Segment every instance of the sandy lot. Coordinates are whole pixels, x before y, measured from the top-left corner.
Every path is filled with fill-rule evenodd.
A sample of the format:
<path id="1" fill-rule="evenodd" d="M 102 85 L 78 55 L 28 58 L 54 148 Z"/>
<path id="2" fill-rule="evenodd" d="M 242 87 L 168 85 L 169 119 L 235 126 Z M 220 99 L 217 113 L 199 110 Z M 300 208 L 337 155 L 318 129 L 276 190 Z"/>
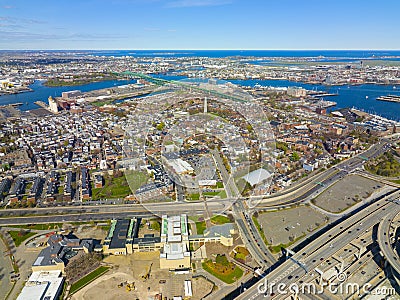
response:
<path id="1" fill-rule="evenodd" d="M 212 290 L 213 284 L 202 278 L 192 278 L 192 274 L 185 274 L 179 275 L 171 273 L 167 270 L 163 270 L 159 269 L 159 252 L 147 252 L 145 253 L 135 253 L 131 255 L 123 256 L 109 256 L 103 261 L 113 267 L 105 274 L 97 279 L 81 290 L 72 296 L 72 300 L 85 300 L 98 299 L 100 294 L 102 300 L 137 299 L 153 299 L 155 295 L 161 293 L 163 297 L 173 298 L 173 296 L 184 295 L 184 280 L 192 280 L 193 299 L 200 299 L 206 295 Z M 135 290 L 131 291 L 126 291 L 126 285 L 118 288 L 118 284 L 126 282 L 130 283 L 134 282 Z M 142 276 L 146 274 L 151 264 L 151 274 L 149 279 L 144 281 Z M 159 280 L 166 280 L 164 283 Z"/>
<path id="2" fill-rule="evenodd" d="M 324 215 L 308 206 L 300 206 L 295 208 L 271 212 L 261 213 L 258 218 L 259 223 L 261 226 L 269 243 L 273 245 L 287 244 L 293 240 L 306 234 L 314 230 L 318 227 L 326 223 L 327 217 Z"/>
<path id="3" fill-rule="evenodd" d="M 350 207 L 363 200 L 369 197 L 373 192 L 378 190 L 383 185 L 370 179 L 362 177 L 358 175 L 349 175 L 344 178 L 329 188 L 313 200 L 313 204 L 329 212 L 335 213 L 339 213 L 344 211 Z"/>

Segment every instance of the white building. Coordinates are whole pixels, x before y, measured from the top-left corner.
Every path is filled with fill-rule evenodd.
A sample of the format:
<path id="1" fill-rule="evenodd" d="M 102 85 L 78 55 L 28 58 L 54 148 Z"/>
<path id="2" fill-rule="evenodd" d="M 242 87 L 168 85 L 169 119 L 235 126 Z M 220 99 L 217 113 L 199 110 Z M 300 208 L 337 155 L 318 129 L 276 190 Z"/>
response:
<path id="1" fill-rule="evenodd" d="M 179 158 L 177 159 L 171 159 L 167 160 L 167 164 L 168 163 L 170 167 L 174 169 L 175 173 L 180 175 L 183 174 L 190 174 L 194 172 L 194 170 L 189 163 Z"/>
<path id="2" fill-rule="evenodd" d="M 176 270 L 189 269 L 190 267 L 189 235 L 188 231 L 187 216 L 183 213 L 182 215 L 169 217 L 165 214 L 162 218 L 161 241 L 164 245 L 160 253 L 160 268 L 163 269 Z"/>
<path id="3" fill-rule="evenodd" d="M 59 112 L 58 111 L 58 106 L 56 101 L 50 96 L 48 99 L 49 105 L 50 112 L 51 111 L 55 113 Z"/>
<path id="4" fill-rule="evenodd" d="M 41 271 L 37 272 L 33 272 L 29 278 L 21 292 L 16 300 L 40 300 L 44 299 L 49 300 L 54 300 L 58 298 L 62 291 L 64 279 L 64 277 L 60 277 L 61 273 L 60 271 Z"/>
<path id="5" fill-rule="evenodd" d="M 287 89 L 287 93 L 289 96 L 298 97 L 305 97 L 307 93 L 308 92 L 304 89 L 300 87 L 288 87 Z"/>

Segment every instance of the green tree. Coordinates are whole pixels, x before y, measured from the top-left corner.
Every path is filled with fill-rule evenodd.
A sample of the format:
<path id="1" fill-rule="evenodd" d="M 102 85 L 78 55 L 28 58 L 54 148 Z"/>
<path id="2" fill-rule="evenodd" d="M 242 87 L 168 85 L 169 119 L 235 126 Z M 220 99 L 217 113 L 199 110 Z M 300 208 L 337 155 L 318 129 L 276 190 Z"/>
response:
<path id="1" fill-rule="evenodd" d="M 162 131 L 165 127 L 165 123 L 164 122 L 160 122 L 156 127 L 157 130 Z"/>
<path id="2" fill-rule="evenodd" d="M 297 153 L 299 152 L 294 151 L 292 154 L 291 159 L 293 161 L 299 161 L 300 157 L 301 156 Z"/>

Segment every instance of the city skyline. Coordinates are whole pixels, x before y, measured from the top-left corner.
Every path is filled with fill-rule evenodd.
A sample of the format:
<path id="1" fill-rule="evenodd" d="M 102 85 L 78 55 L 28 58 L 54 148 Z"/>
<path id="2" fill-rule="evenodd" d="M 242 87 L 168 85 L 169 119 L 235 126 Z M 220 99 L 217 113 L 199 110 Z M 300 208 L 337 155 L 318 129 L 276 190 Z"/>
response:
<path id="1" fill-rule="evenodd" d="M 317 49 L 378 49 L 391 50 L 400 48 L 400 37 L 396 27 L 396 13 L 400 5 L 394 1 L 386 1 L 378 6 L 372 1 L 339 1 L 323 3 L 312 1 L 300 4 L 292 0 L 287 0 L 276 3 L 257 1 L 220 0 L 216 1 L 202 0 L 132 0 L 94 1 L 58 3 L 45 0 L 25 3 L 18 1 L 11 2 L 0 0 L 0 49 L 6 50 L 29 49 L 147 49 L 152 50 L 163 49 L 221 49 L 277 49 L 300 49 L 304 50 Z"/>

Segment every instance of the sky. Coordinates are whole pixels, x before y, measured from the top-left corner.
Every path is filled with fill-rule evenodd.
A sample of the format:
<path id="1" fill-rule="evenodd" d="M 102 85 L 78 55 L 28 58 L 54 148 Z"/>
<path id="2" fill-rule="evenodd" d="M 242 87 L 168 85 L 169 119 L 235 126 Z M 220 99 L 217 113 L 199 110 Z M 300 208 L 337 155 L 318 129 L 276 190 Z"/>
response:
<path id="1" fill-rule="evenodd" d="M 303 49 L 400 49 L 400 24 L 398 16 L 400 9 L 400 1 L 396 0 L 209 0 L 70 0 L 66 1 L 52 0 L 0 0 L 0 50 L 51 49 L 139 49 Z"/>

